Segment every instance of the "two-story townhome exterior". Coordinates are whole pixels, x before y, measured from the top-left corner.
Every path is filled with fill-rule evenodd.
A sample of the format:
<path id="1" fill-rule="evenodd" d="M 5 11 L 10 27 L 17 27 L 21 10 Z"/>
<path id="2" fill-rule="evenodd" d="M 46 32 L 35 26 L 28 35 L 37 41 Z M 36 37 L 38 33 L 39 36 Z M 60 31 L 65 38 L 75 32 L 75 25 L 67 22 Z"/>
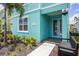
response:
<path id="1" fill-rule="evenodd" d="M 69 38 L 69 28 L 68 30 L 69 24 L 69 19 L 68 12 L 69 4 L 67 3 L 28 3 L 23 5 L 25 10 L 24 14 L 22 18 L 23 19 L 19 19 L 18 15 L 19 16 L 15 10 L 14 9 L 13 16 L 11 18 L 11 24 L 12 22 L 11 29 L 13 34 L 21 36 L 32 36 L 36 38 L 38 43 L 39 42 L 40 42 L 46 39 L 51 37 L 54 38 L 65 38 L 62 40 Z"/>

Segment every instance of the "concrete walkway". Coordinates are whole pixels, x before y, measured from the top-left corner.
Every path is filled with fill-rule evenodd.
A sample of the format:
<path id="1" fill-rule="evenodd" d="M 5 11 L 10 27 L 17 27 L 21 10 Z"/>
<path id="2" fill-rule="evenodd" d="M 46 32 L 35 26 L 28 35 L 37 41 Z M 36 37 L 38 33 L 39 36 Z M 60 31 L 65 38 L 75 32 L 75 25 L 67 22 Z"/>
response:
<path id="1" fill-rule="evenodd" d="M 49 56 L 49 55 L 55 46 L 55 44 L 45 43 L 43 43 L 43 44 L 33 51 L 29 54 L 26 56 Z"/>

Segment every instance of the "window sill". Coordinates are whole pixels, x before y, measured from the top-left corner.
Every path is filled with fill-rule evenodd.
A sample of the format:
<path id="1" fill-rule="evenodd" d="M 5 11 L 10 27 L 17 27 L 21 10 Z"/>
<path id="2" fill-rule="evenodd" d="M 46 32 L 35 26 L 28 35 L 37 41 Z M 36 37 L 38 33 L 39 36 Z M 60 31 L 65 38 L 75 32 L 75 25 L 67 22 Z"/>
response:
<path id="1" fill-rule="evenodd" d="M 27 31 L 19 31 L 17 32 L 28 33 L 28 31 Z"/>

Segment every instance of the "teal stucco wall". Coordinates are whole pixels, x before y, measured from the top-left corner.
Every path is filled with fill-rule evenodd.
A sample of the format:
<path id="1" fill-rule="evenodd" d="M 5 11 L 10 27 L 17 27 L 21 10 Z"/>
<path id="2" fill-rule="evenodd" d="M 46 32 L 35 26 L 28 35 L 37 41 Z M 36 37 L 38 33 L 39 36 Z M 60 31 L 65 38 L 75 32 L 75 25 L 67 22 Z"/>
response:
<path id="1" fill-rule="evenodd" d="M 32 36 L 36 38 L 38 43 L 39 41 L 40 43 L 40 12 L 39 11 L 41 10 L 36 10 L 38 11 L 33 11 L 35 12 L 25 14 L 24 16 L 28 18 L 28 32 L 20 32 L 18 29 L 18 22 L 19 18 L 18 17 L 12 18 L 11 23 L 12 21 L 12 26 L 11 31 L 12 29 L 13 34 L 21 36 Z M 35 15 L 36 15 L 36 16 L 35 17 Z"/>
<path id="2" fill-rule="evenodd" d="M 50 31 L 50 24 L 51 26 L 50 20 L 51 22 L 50 16 L 45 15 L 41 15 L 40 24 L 40 31 L 41 41 L 42 41 L 50 37 L 51 36 Z"/>

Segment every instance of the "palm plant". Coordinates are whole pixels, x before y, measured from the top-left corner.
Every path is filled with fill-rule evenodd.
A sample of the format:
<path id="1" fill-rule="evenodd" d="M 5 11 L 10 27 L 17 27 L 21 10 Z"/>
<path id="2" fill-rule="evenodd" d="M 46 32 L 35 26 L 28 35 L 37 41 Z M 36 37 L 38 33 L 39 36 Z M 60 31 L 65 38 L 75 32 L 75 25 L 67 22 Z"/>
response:
<path id="1" fill-rule="evenodd" d="M 4 35 L 4 39 L 5 45 L 7 43 L 6 34 L 7 34 L 6 31 L 7 27 L 6 26 L 6 21 L 9 15 L 10 16 L 11 16 L 14 8 L 20 15 L 19 16 L 20 19 L 24 12 L 23 4 L 21 3 L 16 3 L 18 4 L 14 3 L 4 3 L 1 5 L 3 5 L 5 9 L 4 8 L 5 14 L 5 21 L 4 25 L 5 25 Z"/>
<path id="2" fill-rule="evenodd" d="M 32 50 L 32 46 L 36 45 L 36 39 L 33 37 L 26 37 L 25 40 L 25 44 L 27 45 L 27 49 L 31 48 Z"/>

